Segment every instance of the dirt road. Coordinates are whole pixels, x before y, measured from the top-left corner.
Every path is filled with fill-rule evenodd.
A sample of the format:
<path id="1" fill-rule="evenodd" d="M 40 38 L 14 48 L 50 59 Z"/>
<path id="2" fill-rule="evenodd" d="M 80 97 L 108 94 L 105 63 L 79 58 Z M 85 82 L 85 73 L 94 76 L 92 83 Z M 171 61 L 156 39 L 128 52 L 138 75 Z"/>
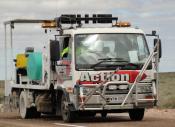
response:
<path id="1" fill-rule="evenodd" d="M 47 116 L 42 116 L 42 118 L 36 119 L 32 119 L 22 120 L 17 113 L 0 113 L 0 127 L 175 127 L 175 109 L 160 110 L 156 109 L 150 109 L 152 110 L 147 110 L 145 114 L 144 120 L 140 122 L 136 122 L 130 121 L 128 114 L 109 114 L 107 118 L 106 119 L 102 119 L 97 113 L 97 116 L 94 118 L 84 118 L 80 120 L 75 123 L 68 124 L 63 122 L 60 118 L 55 118 Z"/>

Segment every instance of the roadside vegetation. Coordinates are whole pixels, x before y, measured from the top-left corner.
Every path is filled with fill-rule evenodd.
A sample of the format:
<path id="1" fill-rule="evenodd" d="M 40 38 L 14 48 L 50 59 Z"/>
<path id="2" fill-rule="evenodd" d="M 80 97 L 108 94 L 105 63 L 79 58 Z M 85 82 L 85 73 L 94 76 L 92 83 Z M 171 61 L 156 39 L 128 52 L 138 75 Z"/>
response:
<path id="1" fill-rule="evenodd" d="M 4 94 L 4 88 L 0 88 L 0 105 L 2 103 Z"/>
<path id="2" fill-rule="evenodd" d="M 4 94 L 4 82 L 0 81 L 0 105 L 2 103 Z"/>
<path id="3" fill-rule="evenodd" d="M 159 100 L 160 108 L 175 108 L 175 73 L 173 72 L 169 72 L 171 73 L 161 73 L 159 78 L 160 82 L 159 93 L 159 97 L 160 95 Z"/>

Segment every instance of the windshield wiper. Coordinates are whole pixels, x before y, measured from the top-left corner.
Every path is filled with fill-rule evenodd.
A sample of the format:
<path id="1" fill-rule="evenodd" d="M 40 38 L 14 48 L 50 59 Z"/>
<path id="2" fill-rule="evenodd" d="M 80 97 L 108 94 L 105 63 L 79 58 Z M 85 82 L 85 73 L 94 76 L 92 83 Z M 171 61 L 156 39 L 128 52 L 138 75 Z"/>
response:
<path id="1" fill-rule="evenodd" d="M 127 68 L 134 67 L 138 69 L 142 69 L 142 68 L 144 65 L 144 63 L 129 63 L 124 67 Z M 152 64 L 150 63 L 148 67 L 148 68 L 152 68 Z"/>
<path id="2" fill-rule="evenodd" d="M 100 61 L 90 67 L 91 68 L 93 68 L 101 64 L 101 63 L 108 62 L 123 62 L 126 63 L 121 65 L 121 64 L 115 66 L 121 66 L 125 65 L 129 63 L 129 61 L 128 61 L 123 58 L 100 58 L 102 59 L 97 59 Z"/>
<path id="3" fill-rule="evenodd" d="M 115 58 L 101 58 L 97 60 L 116 60 L 122 62 L 129 62 L 123 58 L 117 58 L 119 57 Z"/>

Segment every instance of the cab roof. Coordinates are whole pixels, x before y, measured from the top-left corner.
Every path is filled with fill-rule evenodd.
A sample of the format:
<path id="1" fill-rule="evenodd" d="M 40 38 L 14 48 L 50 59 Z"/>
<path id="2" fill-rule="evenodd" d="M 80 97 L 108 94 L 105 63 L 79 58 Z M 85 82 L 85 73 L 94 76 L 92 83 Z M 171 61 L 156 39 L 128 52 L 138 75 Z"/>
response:
<path id="1" fill-rule="evenodd" d="M 112 27 L 110 28 L 77 28 L 64 30 L 64 34 L 84 34 L 99 33 L 135 33 L 144 34 L 144 33 L 141 29 L 128 27 Z"/>

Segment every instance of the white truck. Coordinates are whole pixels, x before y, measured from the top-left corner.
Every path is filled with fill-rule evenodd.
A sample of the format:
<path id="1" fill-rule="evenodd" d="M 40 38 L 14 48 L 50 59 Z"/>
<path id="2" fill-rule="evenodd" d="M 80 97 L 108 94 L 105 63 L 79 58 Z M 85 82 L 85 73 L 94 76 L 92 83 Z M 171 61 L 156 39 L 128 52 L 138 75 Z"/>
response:
<path id="1" fill-rule="evenodd" d="M 151 34 L 146 34 L 149 36 L 155 36 L 153 52 L 149 52 L 146 36 L 142 30 L 138 28 L 132 28 L 129 22 L 118 22 L 118 18 L 114 17 L 110 14 L 95 14 L 91 17 L 86 14 L 84 18 L 79 15 L 63 15 L 53 20 L 13 20 L 5 22 L 5 33 L 7 33 L 7 26 L 9 25 L 11 36 L 15 24 L 22 23 L 37 23 L 42 24 L 42 28 L 46 29 L 56 29 L 56 33 L 53 40 L 48 40 L 48 44 L 43 47 L 43 52 L 36 52 L 34 48 L 26 46 L 25 53 L 17 54 L 17 56 L 14 60 L 15 64 L 15 79 L 9 81 L 7 78 L 7 73 L 6 71 L 5 94 L 6 98 L 14 95 L 19 98 L 19 104 L 20 114 L 22 118 L 30 118 L 39 117 L 42 113 L 47 114 L 53 114 L 58 116 L 62 116 L 63 121 L 68 122 L 72 122 L 79 118 L 76 116 L 88 116 L 95 117 L 96 113 L 100 113 L 103 118 L 107 117 L 107 113 L 117 113 L 128 112 L 131 120 L 139 121 L 143 119 L 145 108 L 151 108 L 157 105 L 158 97 L 158 65 L 161 54 L 161 42 L 158 36 L 154 30 Z M 5 37 L 5 44 L 7 48 L 7 37 Z M 14 45 L 11 37 L 11 47 Z M 6 70 L 8 72 L 7 66 L 6 64 Z"/>

